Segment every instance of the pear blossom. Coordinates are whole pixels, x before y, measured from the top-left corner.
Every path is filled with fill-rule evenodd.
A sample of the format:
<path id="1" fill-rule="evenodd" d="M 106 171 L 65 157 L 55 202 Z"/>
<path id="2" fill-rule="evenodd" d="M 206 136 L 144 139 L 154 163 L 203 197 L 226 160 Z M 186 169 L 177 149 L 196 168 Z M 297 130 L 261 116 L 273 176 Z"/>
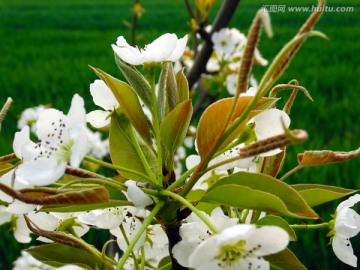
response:
<path id="1" fill-rule="evenodd" d="M 52 108 L 47 109 L 40 113 L 36 126 L 36 134 L 39 139 L 39 143 L 35 143 L 30 140 L 29 127 L 25 127 L 19 132 L 15 134 L 13 146 L 15 154 L 19 158 L 24 162 L 18 166 L 15 172 L 15 180 L 28 185 L 48 185 L 54 183 L 64 174 L 66 166 L 69 162 L 71 166 L 78 167 L 88 150 L 88 141 L 86 127 L 86 117 L 83 98 L 76 94 L 73 98 L 69 112 L 66 116 L 60 111 Z"/>
<path id="2" fill-rule="evenodd" d="M 95 80 L 90 86 L 90 92 L 93 98 L 94 103 L 105 110 L 96 110 L 91 112 L 87 114 L 87 120 L 93 127 L 98 128 L 102 128 L 108 126 L 110 123 L 110 118 L 108 118 L 109 113 L 113 110 L 119 106 L 119 104 L 114 95 L 108 86 L 101 80 Z"/>
<path id="3" fill-rule="evenodd" d="M 144 49 L 140 49 L 129 45 L 123 36 L 118 37 L 116 44 L 115 46 L 113 43 L 112 47 L 115 53 L 125 62 L 132 65 L 140 65 L 146 62 L 158 62 L 169 61 L 174 62 L 178 60 L 184 53 L 188 37 L 186 34 L 183 38 L 178 39 L 176 35 L 168 33 L 159 37 L 150 44 L 146 45 Z"/>
<path id="4" fill-rule="evenodd" d="M 266 226 L 259 228 L 254 225 L 240 224 L 228 228 L 224 230 L 219 234 L 213 236 L 207 239 L 200 244 L 189 257 L 189 266 L 197 270 L 236 269 L 240 270 L 257 269 L 270 269 L 269 263 L 263 259 L 263 256 L 277 253 L 285 249 L 289 242 L 289 235 L 282 228 L 274 226 Z"/>
<path id="5" fill-rule="evenodd" d="M 360 202 L 360 193 L 350 197 L 346 200 L 339 204 L 336 210 L 335 222 L 333 232 L 332 230 L 328 235 L 333 236 L 332 241 L 332 247 L 334 252 L 338 259 L 347 264 L 353 267 L 357 267 L 357 258 L 354 254 L 349 238 L 356 236 L 360 231 L 360 215 L 356 211 L 351 208 L 357 203 Z"/>
<path id="6" fill-rule="evenodd" d="M 21 114 L 19 119 L 17 123 L 17 128 L 20 129 L 21 129 L 26 126 L 30 126 L 32 132 L 35 133 L 35 124 L 38 118 L 40 113 L 46 109 L 47 108 L 43 105 L 41 105 L 34 107 L 25 109 Z"/>
<path id="7" fill-rule="evenodd" d="M 101 137 L 101 133 L 96 131 L 96 132 L 91 131 L 93 130 L 87 129 L 87 135 L 89 142 L 89 148 L 88 155 L 94 157 L 98 159 L 102 159 L 103 158 L 107 155 L 109 154 L 109 139 L 102 140 Z"/>
<path id="8" fill-rule="evenodd" d="M 213 46 L 215 51 L 219 52 L 226 55 L 229 55 L 233 53 L 237 45 L 238 44 L 243 41 L 246 41 L 246 37 L 236 29 L 223 28 L 218 31 L 213 33 L 211 39 L 214 45 Z"/>
<path id="9" fill-rule="evenodd" d="M 212 236 L 212 234 L 208 227 L 202 222 L 196 214 L 192 213 L 186 220 L 187 222 L 180 227 L 180 235 L 182 240 L 173 247 L 172 252 L 174 256 L 179 263 L 184 266 L 189 267 L 189 257 L 200 244 L 204 241 Z M 233 226 L 238 222 L 238 218 L 230 218 L 224 214 L 220 207 L 216 207 L 212 212 L 210 216 L 205 213 L 203 213 L 208 219 L 211 223 L 221 231 Z"/>

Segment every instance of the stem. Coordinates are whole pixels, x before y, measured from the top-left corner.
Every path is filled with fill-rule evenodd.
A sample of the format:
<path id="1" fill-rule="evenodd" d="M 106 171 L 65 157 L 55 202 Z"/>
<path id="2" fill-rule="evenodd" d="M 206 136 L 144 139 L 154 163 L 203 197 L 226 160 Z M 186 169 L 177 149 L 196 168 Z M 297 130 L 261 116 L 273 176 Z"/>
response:
<path id="1" fill-rule="evenodd" d="M 195 165 L 194 167 L 190 169 L 183 174 L 173 183 L 165 190 L 170 191 L 172 191 L 177 187 L 183 184 L 184 181 L 185 183 L 186 178 L 188 178 L 191 174 L 192 173 L 193 173 L 196 167 Z"/>
<path id="2" fill-rule="evenodd" d="M 207 219 L 205 215 L 194 206 L 191 203 L 181 196 L 177 194 L 165 190 L 160 192 L 161 196 L 162 195 L 168 196 L 178 201 L 188 208 L 198 216 L 209 228 L 212 232 L 217 234 L 221 232 Z"/>
<path id="3" fill-rule="evenodd" d="M 126 191 L 127 189 L 127 188 L 124 184 L 115 182 L 116 181 L 112 181 L 112 179 L 105 180 L 105 179 L 92 178 L 88 178 L 86 179 L 76 179 L 71 181 L 60 187 L 58 188 L 61 189 L 62 189 L 73 185 L 79 183 L 84 183 L 88 184 L 91 183 L 103 186 L 106 186 L 111 187 L 118 190 Z"/>
<path id="4" fill-rule="evenodd" d="M 135 245 L 140 238 L 142 234 L 151 223 L 156 214 L 160 211 L 164 204 L 164 203 L 165 202 L 161 201 L 156 204 L 156 205 L 147 218 L 144 220 L 142 225 L 131 242 L 129 243 L 128 247 L 121 258 L 116 268 L 116 270 L 122 270 L 125 263 L 133 249 Z"/>
<path id="5" fill-rule="evenodd" d="M 10 107 L 12 102 L 13 102 L 12 98 L 8 97 L 5 103 L 0 112 L 0 126 L 3 121 Z"/>
<path id="6" fill-rule="evenodd" d="M 315 230 L 324 230 L 329 229 L 329 223 L 327 222 L 323 222 L 325 223 L 317 224 L 294 224 L 289 226 L 293 229 L 298 229 Z"/>
<path id="7" fill-rule="evenodd" d="M 123 225 L 121 224 L 120 226 L 120 230 L 124 238 L 126 244 L 129 246 L 129 240 L 125 232 Z M 131 253 L 130 253 L 133 258 L 134 262 L 135 269 L 138 270 L 139 268 L 137 260 L 135 255 L 132 249 Z"/>
<path id="8" fill-rule="evenodd" d="M 279 180 L 279 181 L 283 181 L 289 176 L 297 171 L 303 167 L 301 166 L 299 166 L 299 165 L 295 167 L 282 176 Z"/>
<path id="9" fill-rule="evenodd" d="M 149 78 L 151 89 L 152 100 L 153 106 L 153 110 L 154 130 L 157 148 L 157 162 L 158 168 L 157 177 L 158 177 L 157 181 L 158 181 L 157 185 L 159 190 L 161 189 L 163 185 L 162 180 L 163 176 L 162 171 L 162 149 L 160 133 L 160 128 L 158 106 L 155 87 L 155 66 L 151 66 L 149 69 Z"/>

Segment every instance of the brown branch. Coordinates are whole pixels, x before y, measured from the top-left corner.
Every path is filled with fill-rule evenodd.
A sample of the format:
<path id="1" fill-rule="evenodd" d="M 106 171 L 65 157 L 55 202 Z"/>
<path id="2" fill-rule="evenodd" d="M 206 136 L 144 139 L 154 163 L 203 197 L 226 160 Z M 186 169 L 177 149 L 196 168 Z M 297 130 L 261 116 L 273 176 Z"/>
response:
<path id="1" fill-rule="evenodd" d="M 193 85 L 197 82 L 203 72 L 204 73 L 206 70 L 206 65 L 213 51 L 213 45 L 211 41 L 207 41 L 199 52 L 196 56 L 194 63 L 187 75 L 187 77 L 189 84 L 189 89 L 191 89 Z M 222 5 L 216 17 L 210 32 L 210 36 L 215 32 L 227 26 L 230 22 L 240 1 L 241 0 L 225 0 Z"/>

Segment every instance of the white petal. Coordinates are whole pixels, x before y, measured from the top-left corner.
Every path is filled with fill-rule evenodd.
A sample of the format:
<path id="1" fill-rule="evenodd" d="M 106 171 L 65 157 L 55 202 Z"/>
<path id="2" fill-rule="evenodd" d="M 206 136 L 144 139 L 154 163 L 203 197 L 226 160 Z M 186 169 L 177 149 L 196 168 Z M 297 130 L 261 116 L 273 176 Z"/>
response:
<path id="1" fill-rule="evenodd" d="M 33 222 L 39 227 L 44 230 L 54 230 L 58 227 L 59 223 L 59 219 L 52 215 L 53 214 L 42 212 L 33 212 L 28 214 L 29 219 Z"/>
<path id="2" fill-rule="evenodd" d="M 95 128 L 102 128 L 108 126 L 110 123 L 110 118 L 108 118 L 109 114 L 110 113 L 106 111 L 96 110 L 87 114 L 87 121 Z"/>
<path id="3" fill-rule="evenodd" d="M 5 223 L 10 221 L 11 220 L 12 214 L 5 210 L 8 208 L 4 207 L 6 206 L 0 205 L 0 225 L 1 225 Z"/>
<path id="4" fill-rule="evenodd" d="M 120 213 L 118 214 L 114 208 L 115 213 L 111 210 L 113 209 L 106 209 L 103 213 L 97 216 L 95 224 L 98 228 L 107 229 L 111 229 L 119 227 L 119 226 L 122 222 L 124 220 L 124 216 L 121 214 Z"/>
<path id="5" fill-rule="evenodd" d="M 146 46 L 145 49 L 144 53 L 147 57 L 147 61 L 160 62 L 167 60 L 172 54 L 175 49 L 177 45 L 178 40 L 176 35 L 167 33 L 159 37 L 151 43 Z"/>
<path id="6" fill-rule="evenodd" d="M 23 145 L 28 142 L 30 141 L 30 130 L 29 126 L 26 126 L 22 128 L 21 131 L 15 133 L 13 144 L 13 149 L 16 156 L 20 159 L 22 159 L 22 152 L 21 150 Z"/>
<path id="7" fill-rule="evenodd" d="M 19 215 L 17 219 L 16 226 L 14 233 L 14 236 L 16 240 L 20 243 L 29 243 L 31 240 L 30 234 L 30 230 L 28 228 L 24 218 L 22 215 Z"/>
<path id="8" fill-rule="evenodd" d="M 219 237 L 217 242 L 219 246 L 225 245 L 229 243 L 234 244 L 241 240 L 247 240 L 250 234 L 256 230 L 256 226 L 254 225 L 244 224 L 240 224 L 228 228 L 221 232 L 220 237 Z"/>
<path id="9" fill-rule="evenodd" d="M 255 254 L 258 256 L 263 256 L 272 254 L 277 253 L 285 249 L 289 242 L 289 236 L 287 232 L 283 229 L 279 227 L 275 226 L 263 226 L 265 227 L 258 228 L 249 234 L 248 238 L 246 241 L 246 245 L 249 250 L 255 249 L 256 250 Z"/>
<path id="10" fill-rule="evenodd" d="M 189 257 L 189 266 L 192 268 L 200 269 L 200 267 L 204 265 L 204 262 L 213 262 L 215 258 L 218 254 L 219 252 L 219 248 L 217 244 L 216 244 L 220 236 L 219 235 L 215 235 L 200 244 Z M 212 269 L 214 268 L 210 268 L 208 269 Z"/>
<path id="11" fill-rule="evenodd" d="M 170 61 L 174 62 L 178 60 L 184 53 L 186 46 L 188 38 L 188 37 L 187 33 L 183 38 L 179 39 L 178 38 L 177 44 L 174 50 L 171 55 L 167 60 Z"/>
<path id="12" fill-rule="evenodd" d="M 353 237 L 359 233 L 360 231 L 360 216 L 357 212 L 350 208 L 346 208 L 337 214 L 335 221 L 335 228 L 336 234 L 343 236 L 341 237 L 349 238 Z"/>
<path id="13" fill-rule="evenodd" d="M 78 128 L 71 133 L 74 143 L 71 148 L 70 165 L 75 167 L 79 167 L 80 164 L 85 155 L 88 153 L 89 149 L 89 141 L 87 135 L 87 131 L 85 125 L 79 125 Z"/>
<path id="14" fill-rule="evenodd" d="M 200 156 L 196 155 L 191 155 L 186 158 L 186 168 L 189 169 L 190 169 L 199 164 L 201 159 Z"/>
<path id="15" fill-rule="evenodd" d="M 119 104 L 114 95 L 108 86 L 101 80 L 95 80 L 94 83 L 90 84 L 90 92 L 93 98 L 94 103 L 105 110 L 111 111 L 112 110 L 119 106 Z"/>
<path id="16" fill-rule="evenodd" d="M 332 244 L 333 250 L 338 259 L 347 264 L 354 267 L 357 267 L 357 257 L 353 254 L 353 249 L 349 240 L 341 237 L 337 235 L 335 235 L 333 239 Z"/>
<path id="17" fill-rule="evenodd" d="M 185 267 L 189 267 L 189 258 L 190 256 L 198 246 L 200 244 L 197 242 L 191 241 L 193 242 L 185 241 L 181 241 L 175 245 L 172 250 L 172 255 L 173 253 L 174 257 L 178 262 L 180 264 Z"/>
<path id="18" fill-rule="evenodd" d="M 239 263 L 241 266 L 242 267 L 238 269 L 254 269 L 269 270 L 270 268 L 270 267 L 269 263 L 262 258 L 254 257 L 248 257 L 245 259 L 243 259 L 239 261 Z"/>
<path id="19" fill-rule="evenodd" d="M 43 186 L 51 184 L 55 182 L 62 177 L 65 171 L 66 166 L 66 162 L 59 162 L 53 157 L 49 158 L 41 158 L 34 161 L 23 163 L 16 169 L 15 173 L 16 177 L 15 180 L 25 184 L 36 185 Z"/>
<path id="20" fill-rule="evenodd" d="M 37 206 L 38 205 L 31 204 L 27 204 L 17 200 L 16 200 L 8 206 L 7 209 L 8 212 L 14 214 L 19 214 L 19 215 L 28 213 L 34 210 Z"/>
<path id="21" fill-rule="evenodd" d="M 151 199 L 149 195 L 145 194 L 139 187 L 138 188 L 135 181 L 129 180 L 130 181 L 126 181 L 125 184 L 128 188 L 127 190 L 127 194 L 128 196 L 130 201 L 133 202 L 134 206 L 138 208 L 142 208 L 142 209 L 149 205 L 153 204 L 153 200 Z"/>
<path id="22" fill-rule="evenodd" d="M 143 64 L 146 60 L 146 59 L 143 53 L 137 48 L 130 46 L 126 41 L 123 36 L 119 36 L 117 40 L 116 45 L 112 45 L 113 51 L 125 62 L 132 65 L 138 65 Z"/>
<path id="23" fill-rule="evenodd" d="M 75 129 L 75 133 L 78 128 L 80 128 L 86 125 L 86 112 L 84 106 L 84 101 L 82 97 L 81 97 L 77 94 L 75 94 L 72 99 L 71 106 L 67 115 L 68 122 L 70 126 L 70 132 L 74 132 Z"/>
<path id="24" fill-rule="evenodd" d="M 356 194 L 350 197 L 346 200 L 339 204 L 336 210 L 338 213 L 342 211 L 343 209 L 352 207 L 357 203 L 360 201 L 360 194 Z"/>
<path id="25" fill-rule="evenodd" d="M 290 119 L 288 115 L 283 111 L 276 109 L 268 109 L 257 115 L 248 122 L 255 122 L 255 132 L 259 140 L 264 139 L 285 133 L 282 126 L 282 119 L 284 122 L 287 128 L 290 124 Z"/>

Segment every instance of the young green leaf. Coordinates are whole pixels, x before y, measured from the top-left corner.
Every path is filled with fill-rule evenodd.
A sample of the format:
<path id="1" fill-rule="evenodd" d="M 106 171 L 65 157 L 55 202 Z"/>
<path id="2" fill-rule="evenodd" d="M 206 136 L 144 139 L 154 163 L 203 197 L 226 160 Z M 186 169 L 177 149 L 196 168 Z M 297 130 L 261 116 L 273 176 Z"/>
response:
<path id="1" fill-rule="evenodd" d="M 145 78 L 136 68 L 128 66 L 128 65 L 121 61 L 119 57 L 115 54 L 115 59 L 116 63 L 128 82 L 133 88 L 144 103 L 151 111 L 153 107 L 152 104 L 151 91 L 151 87 L 147 80 Z"/>
<path id="2" fill-rule="evenodd" d="M 288 248 L 276 254 L 270 255 L 264 257 L 265 260 L 269 261 L 270 265 L 270 269 L 279 270 L 307 270 L 307 269 L 296 257 Z"/>
<path id="3" fill-rule="evenodd" d="M 111 117 L 109 136 L 110 144 L 110 154 L 113 164 L 124 168 L 127 170 L 118 170 L 120 174 L 128 178 L 136 181 L 149 182 L 148 178 L 146 178 L 147 172 L 137 151 L 135 144 L 141 141 L 135 136 L 134 131 L 129 121 L 123 112 L 117 110 Z M 154 154 L 145 143 L 141 144 L 143 153 L 145 156 L 153 171 L 156 172 L 156 158 Z"/>
<path id="4" fill-rule="evenodd" d="M 179 104 L 180 103 L 188 99 L 189 99 L 189 87 L 187 79 L 184 73 L 184 68 L 181 68 L 175 75 L 176 83 L 178 91 L 179 100 Z"/>
<path id="5" fill-rule="evenodd" d="M 92 68 L 95 72 L 107 85 L 113 93 L 127 117 L 131 122 L 134 127 L 138 132 L 144 139 L 144 140 L 150 144 L 152 144 L 150 136 L 150 125 L 148 119 L 145 115 L 141 105 L 137 96 L 133 89 L 126 83 L 115 78 L 101 70 L 97 68 Z"/>
<path id="6" fill-rule="evenodd" d="M 223 178 L 209 188 L 206 194 L 201 200 L 205 202 L 216 203 L 247 209 L 251 209 L 263 211 L 270 213 L 274 213 L 301 218 L 318 218 L 318 215 L 314 211 L 304 200 L 297 191 L 287 184 L 269 176 L 261 174 L 244 172 L 239 172 Z"/>
<path id="7" fill-rule="evenodd" d="M 309 206 L 313 207 L 328 202 L 341 198 L 345 197 L 358 191 L 359 190 L 347 189 L 339 187 L 323 185 L 315 184 L 296 184 L 291 187 L 298 191 L 298 193 L 302 196 Z"/>
<path id="8" fill-rule="evenodd" d="M 91 254 L 81 249 L 61 244 L 56 243 L 47 244 L 35 247 L 25 250 L 36 259 L 44 263 L 57 268 L 63 266 L 70 264 L 76 265 L 85 269 L 104 269 L 103 263 L 100 259 L 95 256 L 91 256 Z"/>
<path id="9" fill-rule="evenodd" d="M 192 114 L 192 104 L 190 98 L 177 106 L 165 117 L 161 125 L 160 130 L 160 134 L 162 142 L 165 147 L 170 153 L 174 153 L 176 149 L 183 141 L 186 135 L 187 130 L 190 123 L 191 118 Z"/>
<path id="10" fill-rule="evenodd" d="M 272 215 L 267 215 L 256 222 L 257 225 L 264 226 L 277 226 L 283 228 L 289 235 L 291 241 L 296 241 L 297 239 L 296 235 L 294 231 L 285 220 L 278 216 Z"/>

